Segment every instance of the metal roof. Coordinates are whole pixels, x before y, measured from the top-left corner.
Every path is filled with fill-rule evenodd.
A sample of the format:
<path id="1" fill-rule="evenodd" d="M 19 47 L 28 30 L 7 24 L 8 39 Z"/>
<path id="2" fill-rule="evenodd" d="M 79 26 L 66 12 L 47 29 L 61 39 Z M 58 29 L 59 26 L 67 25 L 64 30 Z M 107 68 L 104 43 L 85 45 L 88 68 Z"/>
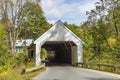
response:
<path id="1" fill-rule="evenodd" d="M 16 40 L 16 47 L 29 46 L 33 43 L 33 39 L 24 39 L 20 40 Z"/>

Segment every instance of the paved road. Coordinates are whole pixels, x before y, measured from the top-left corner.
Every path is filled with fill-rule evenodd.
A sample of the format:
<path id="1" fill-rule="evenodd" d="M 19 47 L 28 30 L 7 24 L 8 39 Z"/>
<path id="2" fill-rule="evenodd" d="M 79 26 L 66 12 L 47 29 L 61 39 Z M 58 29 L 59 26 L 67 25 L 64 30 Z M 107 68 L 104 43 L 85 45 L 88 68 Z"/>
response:
<path id="1" fill-rule="evenodd" d="M 65 67 L 61 66 L 62 67 L 58 66 L 53 66 L 55 67 L 48 67 L 46 71 L 40 74 L 33 78 L 33 80 L 120 80 L 120 75 L 110 73 L 104 72 L 93 70 L 87 69 L 79 68 L 68 66 L 63 66 Z"/>

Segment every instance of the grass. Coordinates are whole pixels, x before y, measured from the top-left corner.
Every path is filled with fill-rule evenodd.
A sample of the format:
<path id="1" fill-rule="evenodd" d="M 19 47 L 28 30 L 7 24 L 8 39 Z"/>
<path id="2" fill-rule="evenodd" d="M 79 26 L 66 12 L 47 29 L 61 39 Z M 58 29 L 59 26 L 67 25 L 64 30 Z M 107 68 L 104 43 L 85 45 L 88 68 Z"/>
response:
<path id="1" fill-rule="evenodd" d="M 1 73 L 0 74 L 0 80 L 30 80 L 35 76 L 41 73 L 41 72 L 45 71 L 46 68 L 43 68 L 37 71 L 23 74 L 21 74 L 19 73 L 21 72 L 12 70 L 7 72 Z"/>
<path id="2" fill-rule="evenodd" d="M 118 74 L 120 74 L 120 69 L 116 69 L 114 72 L 114 67 L 110 67 L 104 66 L 101 65 L 100 67 L 96 65 L 91 65 L 87 66 L 83 64 L 83 66 L 80 65 L 82 64 L 78 64 L 78 67 L 82 68 L 86 68 L 91 69 L 102 71 L 110 72 Z"/>

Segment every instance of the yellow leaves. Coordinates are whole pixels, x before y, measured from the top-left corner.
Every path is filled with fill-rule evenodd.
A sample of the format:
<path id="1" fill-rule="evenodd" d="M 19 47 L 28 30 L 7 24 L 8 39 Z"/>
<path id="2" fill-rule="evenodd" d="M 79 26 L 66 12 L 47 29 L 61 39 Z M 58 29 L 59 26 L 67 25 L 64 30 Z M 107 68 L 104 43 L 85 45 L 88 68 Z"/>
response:
<path id="1" fill-rule="evenodd" d="M 47 50 L 43 48 L 41 50 L 41 56 L 40 54 L 41 59 L 45 59 L 47 56 Z"/>
<path id="2" fill-rule="evenodd" d="M 3 26 L 4 25 L 0 24 L 0 34 L 1 36 L 1 31 Z"/>
<path id="3" fill-rule="evenodd" d="M 1 23 L 0 25 L 0 39 L 1 41 L 5 39 L 7 37 L 6 34 L 4 27 Z"/>
<path id="4" fill-rule="evenodd" d="M 1 70 L 0 75 L 3 76 L 4 76 L 8 73 L 5 71 L 2 71 L 2 68 L 3 70 L 3 66 L 0 66 L 0 72 Z"/>
<path id="5" fill-rule="evenodd" d="M 89 50 L 85 50 L 84 48 L 83 52 L 83 56 L 86 58 L 90 57 L 91 53 Z"/>
<path id="6" fill-rule="evenodd" d="M 115 44 L 117 40 L 114 38 L 109 38 L 108 41 L 110 45 L 111 46 L 115 45 Z"/>
<path id="7" fill-rule="evenodd" d="M 117 40 L 114 38 L 111 37 L 107 39 L 109 45 L 112 49 L 116 44 Z M 106 43 L 103 43 L 101 47 L 105 47 L 108 46 Z"/>

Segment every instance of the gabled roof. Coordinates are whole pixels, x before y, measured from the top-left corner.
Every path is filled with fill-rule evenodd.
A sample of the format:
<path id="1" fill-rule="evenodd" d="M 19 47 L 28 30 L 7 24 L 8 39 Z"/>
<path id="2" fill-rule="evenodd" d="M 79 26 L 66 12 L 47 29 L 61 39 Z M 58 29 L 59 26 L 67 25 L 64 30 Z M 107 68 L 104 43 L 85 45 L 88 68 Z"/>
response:
<path id="1" fill-rule="evenodd" d="M 20 40 L 16 40 L 16 47 L 29 46 L 33 43 L 33 39 L 24 39 Z"/>
<path id="2" fill-rule="evenodd" d="M 53 28 L 57 26 L 59 24 L 65 29 L 72 35 L 77 39 L 84 44 L 84 42 L 76 35 L 69 29 L 63 24 L 63 21 L 62 23 L 59 19 L 51 28 L 42 35 L 40 37 L 34 41 L 34 45 L 35 44 L 48 33 L 53 30 Z"/>

